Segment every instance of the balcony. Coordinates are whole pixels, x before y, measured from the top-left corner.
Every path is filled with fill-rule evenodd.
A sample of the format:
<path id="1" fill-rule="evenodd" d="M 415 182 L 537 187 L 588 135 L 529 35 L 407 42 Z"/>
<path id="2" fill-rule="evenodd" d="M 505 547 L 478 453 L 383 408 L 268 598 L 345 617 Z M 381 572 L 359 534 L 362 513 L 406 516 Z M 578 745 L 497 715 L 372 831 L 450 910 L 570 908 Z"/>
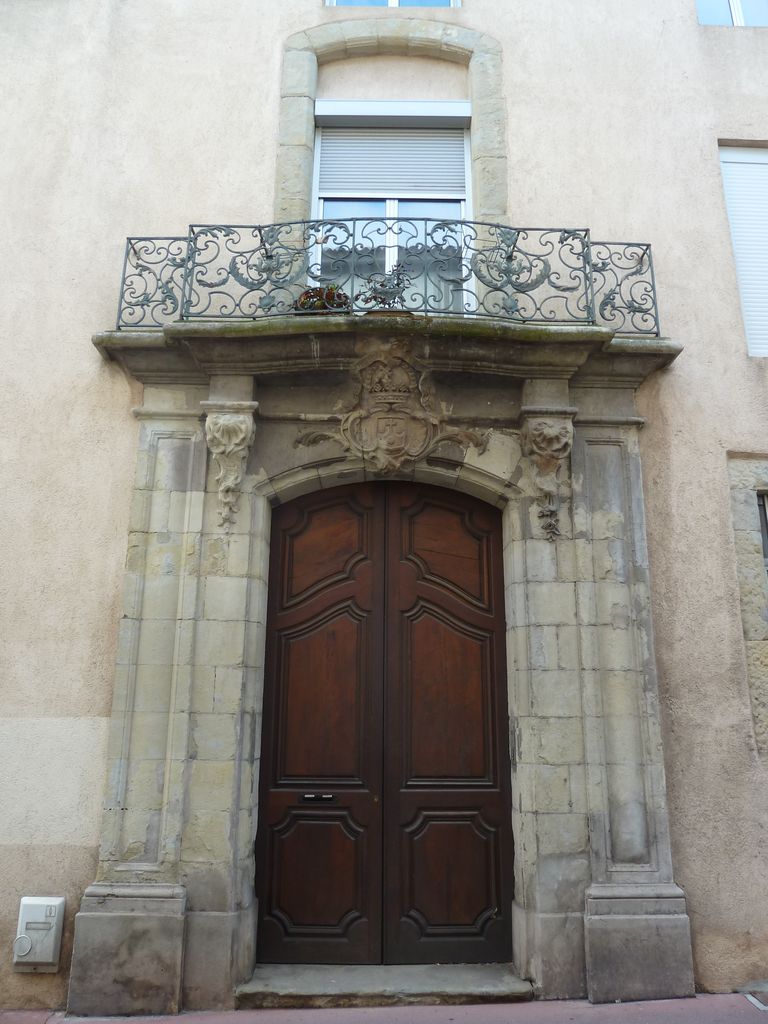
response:
<path id="1" fill-rule="evenodd" d="M 604 327 L 618 335 L 660 336 L 651 248 L 645 243 L 591 241 L 588 229 L 520 228 L 488 223 L 389 218 L 376 220 L 322 220 L 251 226 L 193 225 L 187 237 L 134 237 L 127 240 L 116 329 L 143 330 L 175 322 L 260 320 L 275 317 L 395 311 L 412 315 L 487 319 L 522 325 L 575 325 Z"/>

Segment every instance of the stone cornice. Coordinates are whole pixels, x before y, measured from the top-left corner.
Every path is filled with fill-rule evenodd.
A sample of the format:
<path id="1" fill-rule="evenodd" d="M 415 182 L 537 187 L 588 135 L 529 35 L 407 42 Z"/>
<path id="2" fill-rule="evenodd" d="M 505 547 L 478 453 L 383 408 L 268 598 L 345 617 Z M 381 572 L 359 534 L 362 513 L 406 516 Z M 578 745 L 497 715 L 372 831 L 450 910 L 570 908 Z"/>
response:
<path id="1" fill-rule="evenodd" d="M 110 331 L 94 336 L 93 342 L 105 358 L 118 362 L 131 377 L 148 384 L 205 384 L 213 373 L 248 374 L 262 377 L 347 371 L 359 356 L 360 346 L 372 341 L 407 339 L 414 354 L 433 371 L 449 375 L 477 374 L 517 379 L 544 378 L 569 380 L 586 387 L 637 387 L 649 374 L 673 361 L 682 349 L 676 342 L 664 338 L 616 337 L 606 328 L 575 325 L 526 325 L 474 318 L 368 314 L 364 316 L 290 316 L 253 322 L 183 322 L 148 331 Z"/>

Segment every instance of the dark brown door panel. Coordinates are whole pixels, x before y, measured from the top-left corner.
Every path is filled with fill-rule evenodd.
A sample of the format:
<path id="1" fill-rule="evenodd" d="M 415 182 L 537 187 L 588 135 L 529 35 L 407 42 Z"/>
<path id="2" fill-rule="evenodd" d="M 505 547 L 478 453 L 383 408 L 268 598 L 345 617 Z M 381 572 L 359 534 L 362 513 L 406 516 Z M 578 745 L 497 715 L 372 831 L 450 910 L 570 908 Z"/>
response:
<path id="1" fill-rule="evenodd" d="M 406 484 L 367 484 L 309 495 L 275 511 L 273 522 L 257 882 L 260 901 L 259 958 L 265 962 L 369 963 L 478 962 L 509 959 L 511 952 L 512 857 L 500 517 L 498 511 L 462 495 Z"/>

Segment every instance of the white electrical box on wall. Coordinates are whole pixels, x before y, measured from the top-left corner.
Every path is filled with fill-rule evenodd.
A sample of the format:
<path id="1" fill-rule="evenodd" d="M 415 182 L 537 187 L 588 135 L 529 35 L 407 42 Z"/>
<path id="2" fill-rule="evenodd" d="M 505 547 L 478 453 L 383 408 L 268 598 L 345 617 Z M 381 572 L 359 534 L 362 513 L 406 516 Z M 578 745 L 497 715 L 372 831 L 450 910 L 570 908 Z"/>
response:
<path id="1" fill-rule="evenodd" d="M 24 972 L 54 973 L 58 970 L 64 915 L 65 897 L 21 897 L 16 937 L 13 944 L 13 960 L 14 970 Z"/>

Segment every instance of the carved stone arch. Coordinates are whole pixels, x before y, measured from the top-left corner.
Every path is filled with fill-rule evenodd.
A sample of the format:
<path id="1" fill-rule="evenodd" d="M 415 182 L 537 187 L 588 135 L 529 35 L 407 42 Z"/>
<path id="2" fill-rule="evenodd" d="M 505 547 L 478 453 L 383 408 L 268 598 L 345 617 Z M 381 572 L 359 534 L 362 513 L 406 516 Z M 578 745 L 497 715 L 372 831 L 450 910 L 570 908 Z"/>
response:
<path id="1" fill-rule="evenodd" d="M 501 509 L 520 498 L 520 489 L 510 484 L 508 473 L 502 476 L 492 470 L 470 462 L 456 463 L 446 460 L 418 461 L 403 471 L 385 475 L 385 479 L 428 484 L 465 493 Z M 369 466 L 361 459 L 348 459 L 325 463 L 312 462 L 310 456 L 306 464 L 270 477 L 262 478 L 254 485 L 252 492 L 255 497 L 267 499 L 270 503 L 280 504 L 316 490 L 324 490 L 348 483 L 361 483 L 373 479 Z M 520 457 L 519 443 L 514 436 L 508 436 L 509 464 L 513 469 Z"/>
<path id="2" fill-rule="evenodd" d="M 371 55 L 427 57 L 465 65 L 468 70 L 472 116 L 472 167 L 474 214 L 476 221 L 504 222 L 507 212 L 508 178 L 505 113 L 501 45 L 487 34 L 438 21 L 389 17 L 360 20 L 342 20 L 317 26 L 289 36 L 285 45 L 281 84 L 280 119 L 275 186 L 275 218 L 277 222 L 307 219 L 310 215 L 315 122 L 314 111 L 319 63 Z"/>

